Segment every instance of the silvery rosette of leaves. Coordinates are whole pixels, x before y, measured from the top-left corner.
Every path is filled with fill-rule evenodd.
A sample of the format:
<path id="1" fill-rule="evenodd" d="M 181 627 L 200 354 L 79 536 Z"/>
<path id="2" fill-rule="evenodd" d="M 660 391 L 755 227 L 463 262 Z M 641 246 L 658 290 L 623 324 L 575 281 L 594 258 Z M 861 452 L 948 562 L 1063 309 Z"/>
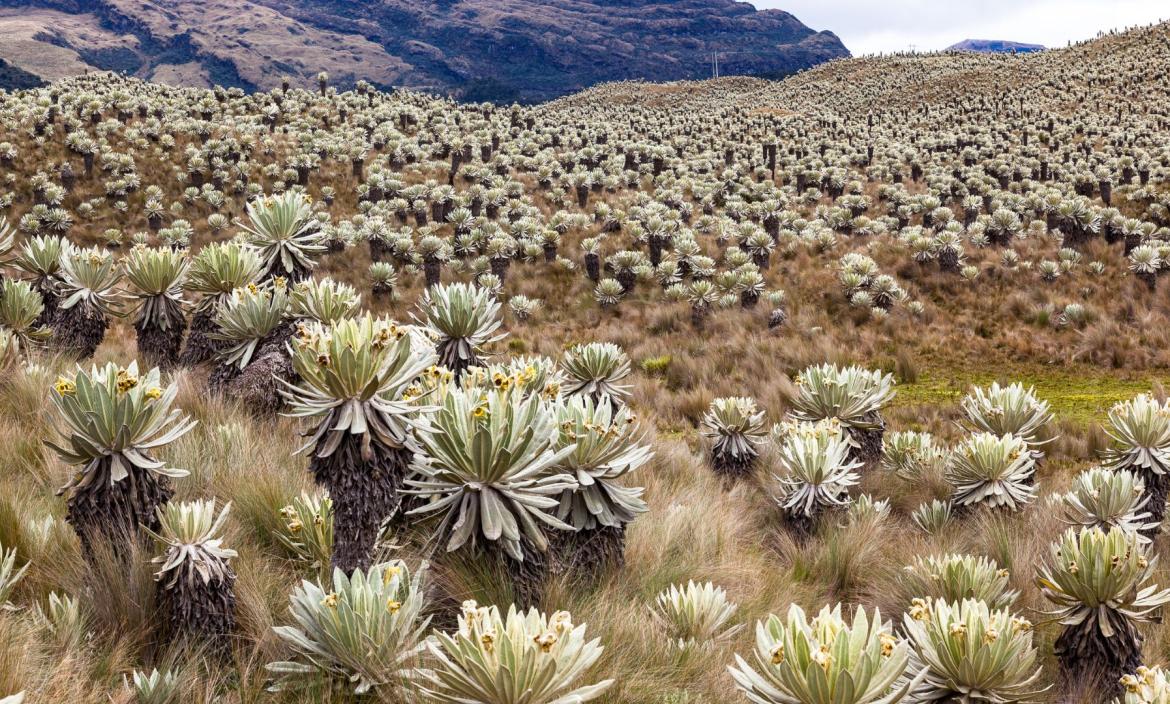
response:
<path id="1" fill-rule="evenodd" d="M 1157 474 L 1170 473 L 1170 403 L 1160 402 L 1147 394 L 1140 394 L 1133 399 L 1113 405 L 1108 414 L 1110 424 L 1105 430 L 1113 440 L 1113 446 L 1107 450 L 1104 460 L 1105 466 L 1112 469 L 1130 469 L 1147 471 Z"/>
<path id="2" fill-rule="evenodd" d="M 1005 507 L 1016 510 L 1032 501 L 1037 490 L 1031 479 L 1035 472 L 1035 458 L 1022 438 L 1012 435 L 998 436 L 992 433 L 977 433 L 955 447 L 945 473 L 946 480 L 953 486 L 953 503 L 960 506 L 982 504 L 992 508 Z"/>
<path id="3" fill-rule="evenodd" d="M 232 576 L 226 560 L 237 557 L 236 551 L 223 547 L 223 540 L 220 535 L 230 509 L 230 503 L 223 506 L 217 514 L 215 500 L 197 501 L 191 502 L 169 502 L 158 510 L 159 530 L 147 532 L 166 548 L 163 553 L 152 561 L 159 566 L 155 579 L 168 588 L 175 586 L 178 581 L 184 580 L 190 588 L 198 578 L 205 585 L 211 582 L 224 582 Z"/>
<path id="4" fill-rule="evenodd" d="M 419 312 L 412 315 L 417 321 L 431 329 L 437 338 L 441 364 L 452 370 L 461 370 L 476 364 L 483 346 L 502 339 L 505 335 L 496 333 L 501 324 L 499 313 L 500 303 L 489 290 L 460 282 L 454 284 L 434 286 L 427 289 L 418 303 Z"/>
<path id="5" fill-rule="evenodd" d="M 164 330 L 183 324 L 183 310 L 186 303 L 183 299 L 183 286 L 185 277 L 191 263 L 185 250 L 136 246 L 128 254 L 123 263 L 127 279 L 136 290 L 131 297 L 137 301 L 140 321 L 149 322 Z"/>
<path id="6" fill-rule="evenodd" d="M 87 487 L 98 475 L 92 471 L 102 460 L 110 459 L 110 482 L 117 482 L 127 478 L 130 466 L 168 477 L 186 477 L 187 471 L 168 467 L 165 462 L 152 458 L 151 450 L 167 445 L 190 431 L 199 421 L 183 416 L 182 410 L 171 408 L 178 391 L 177 385 L 162 386 L 158 368 L 152 369 L 139 378 L 136 361 L 122 369 L 113 363 L 100 368 L 95 366 L 88 373 L 79 368 L 73 379 L 61 378 L 56 384 L 51 399 L 64 421 L 64 427 L 58 429 L 63 442 L 45 441 L 68 464 L 82 467 L 61 490 L 62 493 Z"/>
<path id="7" fill-rule="evenodd" d="M 1145 492 L 1145 484 L 1137 474 L 1128 470 L 1110 470 L 1099 467 L 1094 467 L 1078 475 L 1074 480 L 1069 492 L 1060 497 L 1063 504 L 1063 520 L 1074 526 L 1096 526 L 1106 531 L 1115 527 L 1136 534 L 1142 544 L 1148 543 L 1151 539 L 1142 533 L 1158 529 L 1158 524 L 1147 520 L 1152 516 L 1146 509 L 1150 499 Z"/>
<path id="8" fill-rule="evenodd" d="M 1140 623 L 1155 620 L 1157 610 L 1170 600 L 1170 589 L 1160 591 L 1157 585 L 1148 584 L 1155 571 L 1158 556 L 1148 557 L 1135 535 L 1115 528 L 1106 533 L 1098 528 L 1067 529 L 1051 547 L 1049 564 L 1042 567 L 1037 581 L 1043 595 L 1057 607 L 1053 614 L 1064 626 L 1080 626 L 1090 621 L 1105 638 L 1124 628 L 1124 618 Z"/>
<path id="9" fill-rule="evenodd" d="M 331 325 L 312 323 L 303 326 L 291 342 L 292 364 L 301 381 L 295 386 L 285 383 L 282 394 L 290 403 L 289 416 L 301 418 L 323 417 L 302 451 L 326 439 L 317 449 L 317 456 L 327 457 L 335 451 L 347 434 L 362 436 L 363 455 L 368 457 L 370 442 L 375 439 L 387 447 L 402 448 L 410 442 L 410 430 L 420 406 L 403 398 L 403 392 L 436 361 L 437 357 L 428 340 L 415 329 L 384 319 L 376 319 L 368 313 L 359 319 L 345 318 Z"/>
<path id="10" fill-rule="evenodd" d="M 1123 698 L 1113 700 L 1113 704 L 1167 704 L 1170 700 L 1170 674 L 1162 667 L 1154 667 L 1140 666 L 1135 673 L 1124 675 L 1119 681 L 1125 691 Z"/>
<path id="11" fill-rule="evenodd" d="M 192 259 L 184 285 L 187 290 L 205 295 L 196 308 L 200 310 L 212 309 L 237 289 L 245 286 L 259 278 L 262 266 L 258 250 L 244 242 L 230 241 L 221 243 L 212 242 L 201 248 Z"/>
<path id="12" fill-rule="evenodd" d="M 9 331 L 23 348 L 27 349 L 38 345 L 51 337 L 51 330 L 45 327 L 35 326 L 44 309 L 43 297 L 28 282 L 5 278 L 0 284 L 0 328 Z"/>
<path id="13" fill-rule="evenodd" d="M 714 451 L 719 454 L 729 454 L 736 458 L 747 458 L 758 454 L 755 448 L 765 440 L 766 434 L 764 427 L 765 412 L 758 408 L 754 399 L 745 397 L 715 398 L 704 417 L 701 431 L 704 436 L 715 441 Z"/>
<path id="14" fill-rule="evenodd" d="M 258 249 L 262 263 L 262 270 L 266 276 L 282 273 L 291 274 L 298 271 L 310 270 L 316 266 L 313 256 L 327 251 L 317 221 L 313 216 L 312 203 L 307 195 L 289 190 L 281 194 L 254 199 L 247 204 L 246 211 L 249 221 L 236 223 L 247 235 L 247 241 Z"/>
<path id="15" fill-rule="evenodd" d="M 871 371 L 855 366 L 841 368 L 831 364 L 807 367 L 796 379 L 797 393 L 792 399 L 792 417 L 797 420 L 811 422 L 834 418 L 838 419 L 845 428 L 870 429 L 881 427 L 877 414 L 894 396 L 893 376 L 877 371 Z M 851 436 L 846 439 L 856 447 L 856 441 Z"/>
<path id="16" fill-rule="evenodd" d="M 907 592 L 917 597 L 936 598 L 949 603 L 972 599 L 983 601 L 993 608 L 1008 608 L 1017 600 L 1019 592 L 1010 588 L 1010 572 L 1006 569 L 1001 569 L 995 561 L 987 557 L 962 554 L 946 554 L 916 558 L 913 564 L 905 568 L 902 575 L 902 581 Z"/>
<path id="17" fill-rule="evenodd" d="M 394 561 L 373 566 L 366 572 L 358 569 L 349 577 L 340 569 L 333 571 L 332 583 L 327 585 L 305 581 L 292 592 L 290 610 L 294 625 L 274 627 L 275 634 L 294 650 L 294 660 L 268 663 L 267 669 L 279 677 L 270 690 L 281 691 L 309 681 L 321 672 L 353 685 L 355 694 L 366 694 L 378 689 L 391 695 L 413 685 L 420 673 L 417 669 L 424 648 L 429 619 L 421 617 L 425 606 L 425 563 L 412 574 L 402 561 Z"/>
<path id="18" fill-rule="evenodd" d="M 1033 643 L 1032 624 L 1006 609 L 992 609 L 984 602 L 974 599 L 958 601 L 916 599 L 908 613 L 903 616 L 903 631 L 912 645 L 910 672 L 925 666 L 927 676 L 908 697 L 907 702 L 922 703 L 944 701 L 971 696 L 974 700 L 1000 704 L 1034 701 L 1046 689 L 1035 685 L 1042 672 L 1037 662 L 1037 650 Z"/>
<path id="19" fill-rule="evenodd" d="M 883 439 L 883 451 L 881 463 L 882 468 L 895 474 L 904 480 L 913 481 L 920 479 L 925 473 L 941 473 L 949 460 L 950 450 L 936 445 L 935 439 L 930 433 L 913 431 L 892 432 Z"/>
<path id="20" fill-rule="evenodd" d="M 361 296 L 353 286 L 328 278 L 304 280 L 293 285 L 290 293 L 291 313 L 295 318 L 329 324 L 344 318 L 357 316 L 361 309 Z"/>
<path id="21" fill-rule="evenodd" d="M 577 395 L 556 401 L 552 409 L 559 429 L 557 447 L 573 447 L 572 451 L 558 463 L 557 469 L 574 477 L 578 485 L 561 495 L 556 517 L 578 529 L 592 529 L 599 526 L 612 527 L 625 525 L 649 509 L 642 499 L 644 488 L 623 486 L 618 480 L 639 468 L 654 456 L 650 446 L 644 443 L 633 412 L 625 406 L 616 407 L 609 397 L 603 395 L 596 405 L 589 396 Z"/>
<path id="22" fill-rule="evenodd" d="M 24 241 L 13 259 L 13 265 L 32 277 L 35 286 L 39 289 L 51 288 L 59 279 L 61 260 L 75 247 L 69 240 L 57 235 L 36 235 Z"/>
<path id="23" fill-rule="evenodd" d="M 774 426 L 772 433 L 778 452 L 778 463 L 782 473 L 776 476 L 781 485 L 780 505 L 786 511 L 795 515 L 813 516 L 823 509 L 846 505 L 849 501 L 848 490 L 859 482 L 857 470 L 862 464 L 849 458 L 850 446 L 839 424 L 831 420 L 817 423 L 787 423 Z"/>
<path id="24" fill-rule="evenodd" d="M 526 356 L 522 355 L 480 367 L 471 367 L 461 378 L 460 383 L 465 387 L 496 388 L 512 383 L 518 384 L 526 393 L 540 395 L 548 400 L 559 398 L 565 382 L 564 377 L 555 361 L 545 356 Z"/>
<path id="25" fill-rule="evenodd" d="M 437 662 L 422 680 L 421 693 L 426 701 L 452 704 L 513 701 L 518 693 L 523 693 L 523 701 L 533 704 L 564 704 L 588 702 L 599 697 L 613 684 L 613 679 L 585 685 L 577 684 L 600 657 L 603 649 L 597 640 L 585 640 L 586 624 L 574 625 L 568 612 L 556 612 L 549 618 L 535 608 L 523 613 L 511 605 L 504 617 L 496 606 L 479 607 L 472 601 L 464 604 L 456 632 L 436 634 L 427 646 Z"/>
<path id="26" fill-rule="evenodd" d="M 605 393 L 615 400 L 622 401 L 631 394 L 629 385 L 621 383 L 631 372 L 629 359 L 623 350 L 613 343 L 593 342 L 574 346 L 564 354 L 561 364 L 568 378 L 564 390 L 565 395 L 588 394 L 596 398 Z"/>
<path id="27" fill-rule="evenodd" d="M 792 604 L 784 621 L 774 614 L 757 623 L 752 663 L 736 653 L 736 665 L 729 670 L 737 688 L 756 704 L 893 704 L 903 699 L 925 676 L 925 670 L 904 679 L 910 661 L 910 644 L 893 634 L 876 609 L 871 617 L 864 608 L 857 608 L 851 624 L 842 618 L 840 604 L 822 609 L 811 621 L 797 604 Z"/>
<path id="28" fill-rule="evenodd" d="M 289 309 L 289 295 L 287 285 L 279 278 L 259 286 L 252 284 L 234 290 L 231 295 L 221 302 L 216 310 L 215 321 L 219 331 L 211 334 L 211 338 L 224 341 L 227 345 L 218 354 L 223 364 L 235 365 L 242 370 L 250 363 L 254 354 L 264 339 L 284 321 Z"/>
<path id="29" fill-rule="evenodd" d="M 88 315 L 96 313 L 111 316 L 118 316 L 113 290 L 121 277 L 121 272 L 112 254 L 106 250 L 94 247 L 85 250 L 73 249 L 63 253 L 60 264 L 60 282 L 57 287 L 61 298 L 59 305 L 60 309 L 67 310 L 77 306 Z"/>
<path id="30" fill-rule="evenodd" d="M 710 582 L 702 583 L 689 582 L 685 585 L 675 584 L 658 594 L 651 612 L 656 621 L 666 629 L 676 647 L 681 650 L 708 645 L 725 641 L 741 630 L 744 624 L 729 624 L 738 609 L 737 605 L 729 600 L 726 591 Z"/>
<path id="31" fill-rule="evenodd" d="M 1033 388 L 1026 388 L 1019 382 L 1004 386 L 994 382 L 987 388 L 976 387 L 960 403 L 970 425 L 976 430 L 1000 436 L 1011 434 L 1023 439 L 1036 457 L 1043 456 L 1042 447 L 1057 439 L 1047 431 L 1054 418 L 1048 402 L 1037 399 Z"/>
<path id="32" fill-rule="evenodd" d="M 576 449 L 574 444 L 557 447 L 558 431 L 553 413 L 546 403 L 536 396 L 526 396 L 515 384 L 506 390 L 489 390 L 450 388 L 434 412 L 424 417 L 415 433 L 423 452 L 416 454 L 412 466 L 415 475 L 407 481 L 411 491 L 429 502 L 409 512 L 413 515 L 438 515 L 441 521 L 437 535 L 447 537 L 446 550 L 453 551 L 469 544 L 475 548 L 497 543 L 514 559 L 522 562 L 521 538 L 527 539 L 542 552 L 549 546 L 542 525 L 561 530 L 574 529 L 553 515 L 562 492 L 577 486 L 572 476 L 555 468 Z"/>

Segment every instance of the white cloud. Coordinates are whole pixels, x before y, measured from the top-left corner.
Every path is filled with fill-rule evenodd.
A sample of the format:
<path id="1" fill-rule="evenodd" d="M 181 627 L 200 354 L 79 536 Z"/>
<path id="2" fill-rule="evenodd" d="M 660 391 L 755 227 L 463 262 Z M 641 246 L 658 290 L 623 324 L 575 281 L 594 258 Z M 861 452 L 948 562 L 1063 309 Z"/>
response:
<path id="1" fill-rule="evenodd" d="M 813 29 L 834 31 L 855 55 L 869 53 L 907 50 L 913 45 L 921 51 L 942 49 L 964 39 L 993 39 L 1042 44 L 1049 47 L 1061 47 L 1072 41 L 1092 38 L 1101 31 L 1170 19 L 1170 7 L 1157 0 L 751 0 L 759 9 L 774 8 L 788 11 Z"/>

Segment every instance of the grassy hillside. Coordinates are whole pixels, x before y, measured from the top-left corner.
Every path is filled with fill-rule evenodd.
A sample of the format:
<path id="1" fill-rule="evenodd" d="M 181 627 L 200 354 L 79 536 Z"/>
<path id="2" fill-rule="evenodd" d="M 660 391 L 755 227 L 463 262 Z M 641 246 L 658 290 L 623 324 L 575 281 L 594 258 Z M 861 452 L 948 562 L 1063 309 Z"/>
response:
<path id="1" fill-rule="evenodd" d="M 318 487 L 304 446 L 320 418 L 290 418 L 272 374 L 295 386 L 336 359 L 306 351 L 328 339 L 331 305 L 426 327 L 426 273 L 491 291 L 501 326 L 475 351 L 492 369 L 485 379 L 445 383 L 440 369 L 381 392 L 412 425 L 413 487 L 425 486 L 443 462 L 439 438 L 466 447 L 433 406 L 483 392 L 461 417 L 471 429 L 527 407 L 532 433 L 559 432 L 550 419 L 571 401 L 573 346 L 600 341 L 620 346 L 631 372 L 613 384 L 633 415 L 630 444 L 654 455 L 614 485 L 642 488 L 647 511 L 625 525 L 622 563 L 571 563 L 562 546 L 584 532 L 533 524 L 553 544 L 533 602 L 546 614 L 567 610 L 605 650 L 572 686 L 614 680 L 596 702 L 699 704 L 745 700 L 727 671 L 737 652 L 753 663 L 757 622 L 797 604 L 813 615 L 825 604 L 882 613 L 900 655 L 912 598 L 928 596 L 904 569 L 923 557 L 962 552 L 996 561 L 979 582 L 1019 591 L 1008 616 L 1029 619 L 1036 658 L 1014 657 L 1037 675 L 1029 701 L 1110 702 L 1120 673 L 1170 660 L 1170 627 L 1146 621 L 1132 626 L 1140 641 L 1108 647 L 1136 662 L 1085 661 L 1063 672 L 1061 630 L 1037 581 L 1071 513 L 1064 495 L 1084 471 L 1103 462 L 1137 472 L 1145 511 L 1166 508 L 1156 471 L 1118 460 L 1126 446 L 1108 413 L 1117 404 L 1150 393 L 1154 425 L 1169 416 L 1170 313 L 1163 273 L 1170 268 L 1170 26 L 1159 25 L 1031 56 L 965 54 L 838 60 L 780 82 L 746 79 L 656 84 L 617 82 L 531 108 L 456 103 L 408 91 L 279 90 L 267 93 L 171 87 L 99 73 L 0 96 L 0 204 L 11 231 L 0 310 L 7 350 L 0 409 L 0 541 L 24 574 L 7 593 L 0 573 L 0 640 L 0 696 L 25 691 L 28 702 L 187 701 L 258 702 L 439 701 L 416 683 L 401 689 L 387 664 L 372 694 L 355 695 L 354 668 L 309 672 L 299 687 L 272 693 L 269 663 L 306 658 L 273 628 L 292 624 L 289 596 L 303 580 L 329 580 L 323 557 L 288 547 L 306 533 L 282 509 Z M 148 295 L 128 274 L 145 251 L 195 265 L 155 293 L 183 302 L 179 325 L 230 321 L 233 307 L 276 300 L 300 275 L 341 284 L 337 300 L 274 306 L 272 324 L 250 335 L 222 325 L 228 347 L 219 358 L 164 369 L 155 399 L 136 386 L 110 392 L 175 407 L 199 425 L 149 452 L 190 475 L 169 479 L 172 505 L 208 498 L 232 507 L 219 531 L 234 575 L 234 626 L 211 640 L 171 632 L 155 539 L 82 543 L 79 467 L 44 443 L 70 441 L 60 405 L 84 385 L 73 359 L 93 341 L 93 364 L 153 366 L 159 358 L 131 297 Z M 489 517 L 467 523 L 474 547 L 439 510 L 392 516 L 370 559 L 430 564 L 424 611 L 438 631 L 453 631 L 462 601 L 508 606 L 542 562 L 529 536 L 525 568 L 506 553 Z M 801 481 L 785 451 L 806 432 L 781 423 L 797 417 L 819 364 L 875 370 L 894 386 L 876 414 L 837 413 L 845 428 L 815 431 L 854 447 L 827 461 L 847 476 L 836 483 Z M 980 436 L 963 399 L 994 382 L 1023 382 L 1052 412 L 975 486 L 1023 498 L 1005 507 L 974 498 L 956 467 Z M 193 273 L 211 244 L 239 242 L 247 252 L 277 248 L 258 215 L 291 193 L 299 261 L 274 258 L 216 301 Z M 741 629 L 680 650 L 680 632 L 650 614 L 660 592 L 690 580 L 715 583 L 738 607 L 728 623 Z M 721 476 L 712 468 L 717 435 L 705 418 L 717 398 L 750 397 L 764 415 L 749 425 L 758 457 L 744 477 Z M 1141 584 L 1167 585 L 1165 534 L 1147 526 L 1148 546 L 1120 527 L 1129 549 L 1114 562 L 1153 565 Z M 915 456 L 898 472 L 892 439 L 907 431 L 928 432 L 939 454 Z M 157 669 L 174 677 L 175 697 L 149 699 L 123 678 Z M 833 498 L 810 518 L 781 505 L 814 483 Z M 353 486 L 333 499 L 360 502 L 382 489 L 367 457 Z M 536 474 L 557 493 L 584 491 L 561 459 Z M 920 506 L 951 501 L 951 518 L 924 531 Z M 253 344 L 257 361 L 231 372 L 232 346 Z M 1170 462 L 1170 441 L 1154 434 L 1142 448 Z M 50 593 L 76 598 L 77 617 L 50 608 Z M 59 305 L 41 335 L 32 321 L 42 304 Z M 444 670 L 430 651 L 404 660 L 412 667 Z M 424 360 L 439 340 L 422 334 L 409 353 Z M 541 377 L 541 394 L 479 388 L 526 384 Z M 44 256 L 57 237 L 84 248 Z M 1128 493 L 1122 524 L 1142 523 Z M 491 480 L 459 488 L 475 502 Z M 405 508 L 439 508 L 416 496 Z"/>

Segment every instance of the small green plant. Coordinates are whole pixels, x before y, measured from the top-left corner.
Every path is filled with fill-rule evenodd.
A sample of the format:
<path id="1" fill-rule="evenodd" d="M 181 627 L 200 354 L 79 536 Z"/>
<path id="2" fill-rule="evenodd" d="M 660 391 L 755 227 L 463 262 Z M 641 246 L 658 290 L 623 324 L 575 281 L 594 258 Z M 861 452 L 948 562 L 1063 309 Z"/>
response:
<path id="1" fill-rule="evenodd" d="M 27 571 L 30 564 L 26 563 L 17 570 L 16 565 L 17 552 L 15 548 L 6 549 L 0 543 L 0 610 L 13 610 L 17 608 L 9 601 L 16 584 L 20 581 Z"/>
<path id="2" fill-rule="evenodd" d="M 327 495 L 319 492 L 312 494 L 301 494 L 279 511 L 285 525 L 277 534 L 278 540 L 296 560 L 317 571 L 322 582 L 328 577 L 331 571 L 331 560 L 333 545 L 333 501 Z"/>
<path id="3" fill-rule="evenodd" d="M 950 503 L 936 499 L 921 505 L 913 511 L 911 517 L 916 526 L 929 535 L 936 535 L 946 528 L 950 523 L 952 516 L 952 508 Z"/>
<path id="4" fill-rule="evenodd" d="M 645 358 L 639 365 L 645 374 L 652 376 L 665 377 L 670 368 L 673 358 L 669 353 L 655 357 Z"/>
<path id="5" fill-rule="evenodd" d="M 672 585 L 657 596 L 652 612 L 656 620 L 668 633 L 672 641 L 681 651 L 726 641 L 742 628 L 742 624 L 734 625 L 729 623 L 737 609 L 737 605 L 729 600 L 725 591 L 709 582 L 697 584 L 691 580 L 685 585 Z"/>
<path id="6" fill-rule="evenodd" d="M 139 704 L 178 704 L 181 692 L 181 681 L 171 670 L 161 671 L 154 669 L 148 674 L 143 671 L 135 669 L 129 679 L 123 678 L 124 687 L 134 693 L 135 701 Z"/>
<path id="7" fill-rule="evenodd" d="M 75 651 L 89 637 L 89 620 L 77 598 L 51 591 L 43 608 L 39 603 L 36 607 L 35 621 L 50 634 L 59 650 L 64 653 Z"/>

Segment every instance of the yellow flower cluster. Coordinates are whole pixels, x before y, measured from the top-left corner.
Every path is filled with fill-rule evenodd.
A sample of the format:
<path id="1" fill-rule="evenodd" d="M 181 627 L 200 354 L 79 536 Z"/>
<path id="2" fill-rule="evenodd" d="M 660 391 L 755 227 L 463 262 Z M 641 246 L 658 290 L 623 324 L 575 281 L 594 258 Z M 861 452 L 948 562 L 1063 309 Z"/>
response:
<path id="1" fill-rule="evenodd" d="M 1140 701 L 1147 702 L 1161 701 L 1157 696 L 1160 691 L 1164 692 L 1165 680 L 1159 681 L 1158 670 L 1144 666 L 1139 666 L 1135 674 L 1127 674 L 1120 678 L 1119 682 L 1125 689 L 1127 693 L 1140 695 Z"/>
<path id="2" fill-rule="evenodd" d="M 927 621 L 930 617 L 930 611 L 924 599 L 920 598 L 914 598 L 911 603 L 911 607 L 908 612 L 912 619 L 919 621 Z"/>
<path id="3" fill-rule="evenodd" d="M 59 377 L 54 386 L 56 393 L 61 396 L 74 394 L 76 390 L 75 382 L 64 377 Z"/>
<path id="4" fill-rule="evenodd" d="M 780 665 L 785 661 L 786 653 L 784 643 L 779 643 L 772 649 L 770 661 L 774 665 Z"/>
<path id="5" fill-rule="evenodd" d="M 130 374 L 128 370 L 122 368 L 117 372 L 116 379 L 116 386 L 118 394 L 123 394 L 136 387 L 138 383 L 138 378 Z"/>
<path id="6" fill-rule="evenodd" d="M 831 653 L 831 647 L 827 644 L 822 644 L 817 650 L 811 654 L 811 660 L 822 668 L 823 671 L 828 672 L 834 663 L 834 659 Z"/>
<path id="7" fill-rule="evenodd" d="M 385 586 L 390 584 L 392 580 L 399 576 L 403 569 L 397 565 L 391 565 L 384 570 L 383 575 L 383 585 Z"/>

